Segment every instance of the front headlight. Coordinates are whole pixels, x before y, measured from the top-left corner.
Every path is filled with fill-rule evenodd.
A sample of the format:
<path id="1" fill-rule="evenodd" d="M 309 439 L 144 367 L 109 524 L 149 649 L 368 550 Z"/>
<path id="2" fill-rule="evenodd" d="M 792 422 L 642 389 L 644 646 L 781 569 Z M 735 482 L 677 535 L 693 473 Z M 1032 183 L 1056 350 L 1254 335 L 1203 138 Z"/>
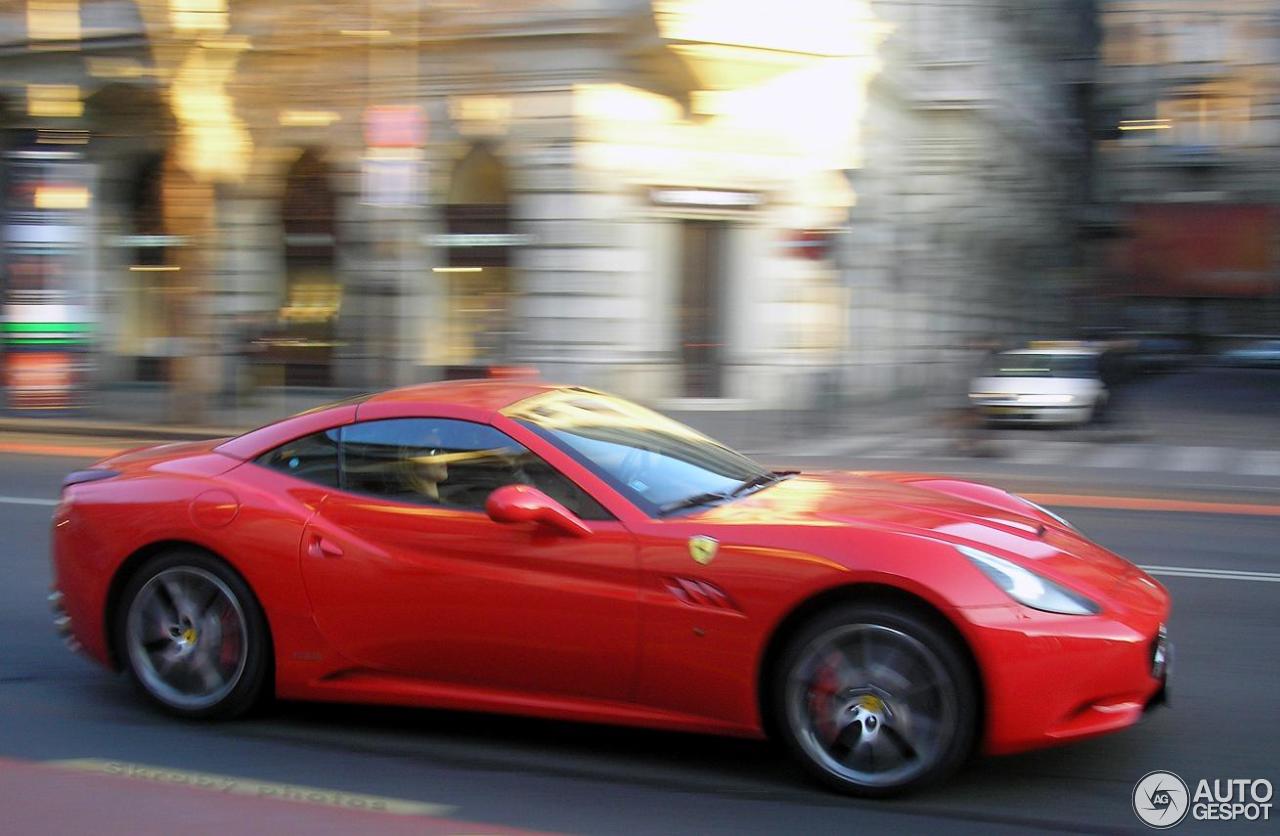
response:
<path id="1" fill-rule="evenodd" d="M 1016 396 L 1018 403 L 1030 405 L 1047 406 L 1051 406 L 1068 405 L 1076 401 L 1076 397 L 1069 394 L 1024 394 Z"/>
<path id="2" fill-rule="evenodd" d="M 956 549 L 967 558 L 1011 598 L 1030 608 L 1053 613 L 1072 615 L 1094 615 L 1102 611 L 1096 603 L 1041 576 L 1012 562 L 971 547 L 956 545 Z"/>

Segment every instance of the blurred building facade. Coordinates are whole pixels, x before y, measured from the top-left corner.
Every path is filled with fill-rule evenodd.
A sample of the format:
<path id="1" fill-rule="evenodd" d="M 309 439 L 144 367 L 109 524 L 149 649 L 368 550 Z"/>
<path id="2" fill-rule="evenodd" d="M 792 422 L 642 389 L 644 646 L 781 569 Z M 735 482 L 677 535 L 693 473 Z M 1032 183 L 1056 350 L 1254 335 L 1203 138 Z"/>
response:
<path id="1" fill-rule="evenodd" d="M 872 83 L 861 166 L 851 174 L 857 194 L 846 261 L 853 295 L 851 341 L 846 366 L 852 391 L 881 391 L 935 384 L 955 375 L 956 350 L 971 341 L 1002 342 L 1070 336 L 1079 322 L 1081 246 L 1079 212 L 1087 199 L 1089 94 L 1098 39 L 1094 3 L 1050 0 L 927 3 L 888 0 L 874 4 L 878 14 L 893 24 L 895 35 L 882 46 L 883 70 Z"/>
<path id="2" fill-rule="evenodd" d="M 1109 0 L 1100 4 L 1104 41 L 1098 70 L 1097 111 L 1100 130 L 1095 176 L 1098 237 L 1093 256 L 1097 298 L 1105 301 L 1102 320 L 1128 329 L 1209 339 L 1219 336 L 1280 333 L 1280 179 L 1280 3 L 1274 0 Z"/>
<path id="3" fill-rule="evenodd" d="M 0 89 L 4 135 L 7 358 L 56 346 L 90 351 L 98 381 L 165 380 L 179 384 L 185 409 L 222 386 L 237 357 L 254 357 L 285 385 L 380 387 L 513 363 L 660 403 L 738 402 L 751 407 L 795 406 L 823 389 L 872 396 L 935 385 L 955 372 L 955 348 L 971 337 L 1057 336 L 1069 325 L 1077 246 L 1070 208 L 1079 202 L 1077 172 L 1088 148 L 1079 124 L 1080 57 L 1089 50 L 1088 3 L 1055 0 L 929 3 L 858 0 L 798 0 L 787 7 L 736 0 L 400 0 L 335 5 L 295 0 L 23 0 L 0 9 Z"/>

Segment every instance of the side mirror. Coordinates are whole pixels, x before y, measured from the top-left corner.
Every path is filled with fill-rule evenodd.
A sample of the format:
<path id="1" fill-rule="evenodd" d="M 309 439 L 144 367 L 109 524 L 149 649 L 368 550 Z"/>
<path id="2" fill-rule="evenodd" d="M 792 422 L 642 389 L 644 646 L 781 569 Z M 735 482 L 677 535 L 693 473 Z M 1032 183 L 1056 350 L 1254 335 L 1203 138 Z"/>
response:
<path id="1" fill-rule="evenodd" d="M 485 505 L 488 516 L 496 522 L 507 524 L 533 522 L 553 528 L 567 535 L 581 537 L 590 535 L 592 531 L 584 522 L 566 508 L 537 489 L 523 484 L 513 484 L 496 489 L 489 496 Z"/>

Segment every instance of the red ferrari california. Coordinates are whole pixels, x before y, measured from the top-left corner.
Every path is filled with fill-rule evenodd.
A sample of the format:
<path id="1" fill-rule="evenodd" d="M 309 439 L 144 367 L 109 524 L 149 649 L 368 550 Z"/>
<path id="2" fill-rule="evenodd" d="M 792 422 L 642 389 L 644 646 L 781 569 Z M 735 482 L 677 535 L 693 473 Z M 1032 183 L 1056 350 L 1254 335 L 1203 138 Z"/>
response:
<path id="1" fill-rule="evenodd" d="M 773 471 L 675 421 L 599 391 L 525 381 L 473 381 L 417 386 L 334 404 L 226 440 L 166 445 L 125 453 L 68 476 L 53 521 L 54 607 L 68 640 L 105 666 L 126 669 L 145 696 L 173 714 L 194 718 L 233 718 L 267 697 L 441 707 L 778 739 L 812 776 L 841 792 L 885 796 L 944 776 L 974 752 L 1007 753 L 1119 730 L 1136 722 L 1165 692 L 1169 596 L 1153 579 L 1028 500 L 985 485 L 925 475 Z"/>

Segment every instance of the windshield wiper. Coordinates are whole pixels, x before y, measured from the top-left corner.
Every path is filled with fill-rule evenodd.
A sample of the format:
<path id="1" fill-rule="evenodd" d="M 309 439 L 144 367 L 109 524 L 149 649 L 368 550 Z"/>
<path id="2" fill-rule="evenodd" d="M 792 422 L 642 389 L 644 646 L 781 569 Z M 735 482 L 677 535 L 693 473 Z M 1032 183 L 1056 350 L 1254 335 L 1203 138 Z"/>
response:
<path id="1" fill-rule="evenodd" d="M 729 491 L 721 492 L 707 492 L 693 495 L 684 499 L 674 501 L 658 508 L 658 515 L 664 516 L 679 510 L 694 507 L 704 506 L 736 498 L 745 492 L 749 490 L 767 485 L 799 473 L 799 471 L 776 471 L 760 474 L 750 478 L 739 484 Z"/>
<path id="2" fill-rule="evenodd" d="M 768 485 L 798 473 L 800 471 L 771 471 L 750 478 L 742 482 L 730 491 L 729 496 L 736 497 L 747 491 Z"/>
<path id="3" fill-rule="evenodd" d="M 727 492 L 706 492 L 675 501 L 662 506 L 658 510 L 659 516 L 664 516 L 679 510 L 694 507 L 709 505 L 732 498 L 732 494 Z"/>

